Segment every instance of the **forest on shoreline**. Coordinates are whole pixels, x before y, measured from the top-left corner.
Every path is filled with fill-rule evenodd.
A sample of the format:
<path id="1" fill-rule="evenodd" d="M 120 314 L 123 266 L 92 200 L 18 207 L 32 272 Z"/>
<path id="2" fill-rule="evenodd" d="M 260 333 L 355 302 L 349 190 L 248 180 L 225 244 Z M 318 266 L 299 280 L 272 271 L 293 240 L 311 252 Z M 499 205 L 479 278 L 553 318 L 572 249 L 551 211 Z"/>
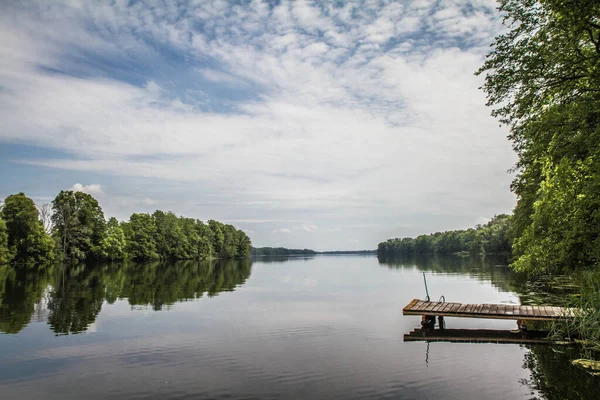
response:
<path id="1" fill-rule="evenodd" d="M 596 0 L 499 0 L 498 10 L 502 14 L 505 31 L 496 37 L 483 64 L 475 74 L 485 79 L 482 88 L 487 97 L 487 104 L 500 124 L 509 128 L 509 139 L 518 158 L 513 170 L 516 174 L 510 189 L 517 195 L 517 204 L 511 216 L 506 218 L 505 234 L 501 247 L 506 246 L 510 252 L 512 270 L 526 273 L 532 279 L 555 274 L 566 274 L 578 281 L 582 292 L 574 299 L 565 299 L 565 305 L 584 310 L 572 322 L 555 324 L 552 329 L 560 338 L 576 333 L 587 340 L 585 345 L 600 351 L 600 198 L 600 3 Z M 421 248 L 438 253 L 461 251 L 477 252 L 485 254 L 496 247 L 486 240 L 486 226 L 463 231 L 453 231 L 420 236 L 415 239 L 392 239 L 379 245 L 380 254 L 420 252 Z"/>
<path id="2" fill-rule="evenodd" d="M 420 235 L 415 238 L 411 237 L 390 239 L 379 244 L 377 250 L 378 256 L 383 257 L 429 254 L 454 254 L 458 253 L 481 254 L 510 254 L 512 245 L 511 221 L 512 217 L 505 214 L 494 216 L 487 224 L 464 230 L 457 230 L 433 233 L 426 235 Z"/>
<path id="3" fill-rule="evenodd" d="M 509 128 L 509 138 L 518 157 L 511 189 L 517 196 L 517 203 L 511 216 L 497 216 L 487 225 L 465 230 L 444 232 L 403 239 L 392 239 L 379 245 L 380 253 L 397 253 L 426 252 L 439 253 L 470 252 L 487 254 L 507 251 L 512 255 L 511 267 L 532 276 L 550 273 L 568 273 L 586 270 L 600 272 L 600 2 L 591 0 L 576 1 L 540 1 L 500 0 L 499 11 L 503 16 L 506 31 L 495 38 L 492 48 L 481 68 L 475 74 L 484 77 L 482 89 L 487 97 L 487 104 L 500 124 Z"/>
<path id="4" fill-rule="evenodd" d="M 292 249 L 281 247 L 252 247 L 251 252 L 251 256 L 292 256 L 301 255 L 305 256 L 310 255 L 316 255 L 317 253 L 316 251 L 309 249 Z"/>
<path id="5" fill-rule="evenodd" d="M 0 263 L 31 264 L 58 261 L 68 262 L 132 260 L 141 261 L 165 260 L 222 259 L 246 258 L 250 256 L 251 242 L 246 233 L 231 225 L 212 220 L 205 223 L 197 219 L 178 216 L 171 212 L 157 210 L 153 214 L 133 213 L 128 221 L 120 222 L 113 217 L 106 220 L 103 211 L 95 198 L 87 193 L 69 190 L 60 192 L 51 204 L 37 206 L 32 199 L 21 193 L 8 196 L 0 208 Z"/>
<path id="6" fill-rule="evenodd" d="M 281 256 L 285 257 L 290 256 L 300 256 L 323 255 L 334 255 L 355 254 L 361 255 L 376 254 L 376 250 L 353 250 L 343 251 L 345 250 L 337 251 L 317 251 L 310 249 L 292 249 L 281 247 L 259 247 L 257 248 L 253 247 L 251 252 L 252 256 L 260 257 L 265 256 L 274 256 L 278 257 Z"/>

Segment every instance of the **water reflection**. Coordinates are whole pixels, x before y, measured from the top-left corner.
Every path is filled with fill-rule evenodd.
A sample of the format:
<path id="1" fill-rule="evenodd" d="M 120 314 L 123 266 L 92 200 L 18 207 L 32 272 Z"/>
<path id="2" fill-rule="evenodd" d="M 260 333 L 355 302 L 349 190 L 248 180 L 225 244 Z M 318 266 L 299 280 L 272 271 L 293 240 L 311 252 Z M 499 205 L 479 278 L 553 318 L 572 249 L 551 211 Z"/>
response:
<path id="1" fill-rule="evenodd" d="M 517 294 L 520 304 L 541 304 L 562 305 L 566 294 L 572 293 L 574 289 L 571 280 L 567 277 L 556 277 L 535 282 L 528 282 L 525 275 L 516 273 L 507 267 L 508 259 L 501 257 L 483 257 L 475 256 L 465 257 L 446 255 L 447 256 L 378 257 L 379 263 L 393 269 L 415 268 L 423 272 L 468 276 L 483 281 L 488 281 L 499 290 Z M 596 399 L 598 395 L 595 390 L 600 384 L 600 379 L 572 365 L 570 361 L 582 356 L 580 349 L 576 346 L 522 345 L 530 351 L 525 354 L 522 367 L 530 372 L 530 377 L 520 382 L 529 388 L 533 394 L 537 392 L 545 399 L 551 400 L 568 399 Z M 428 342 L 426 359 L 428 358 L 429 346 Z"/>
<path id="2" fill-rule="evenodd" d="M 250 261 L 220 264 L 189 262 L 141 264 L 109 264 L 68 268 L 53 266 L 24 269 L 0 268 L 0 331 L 10 335 L 0 335 L 0 390 L 5 398 L 205 398 L 356 398 L 513 398 L 582 399 L 595 398 L 598 380 L 571 365 L 569 361 L 578 357 L 577 349 L 536 346 L 404 342 L 401 335 L 419 326 L 418 317 L 402 317 L 401 308 L 413 298 L 424 294 L 421 272 L 427 272 L 435 294 L 445 293 L 449 299 L 497 302 L 530 301 L 530 287 L 522 276 L 509 271 L 503 258 L 424 257 L 392 259 L 358 256 L 319 256 L 307 258 L 257 259 L 251 269 Z M 243 284 L 243 290 L 207 301 L 191 301 L 234 289 Z M 495 328 L 492 323 L 470 319 L 475 328 Z M 453 328 L 472 328 L 461 321 L 453 322 Z M 98 380 L 111 383 L 98 389 Z M 68 335 L 87 331 L 94 334 Z"/>
<path id="3" fill-rule="evenodd" d="M 314 259 L 317 255 L 294 255 L 290 256 L 253 256 L 253 260 L 259 261 L 262 263 L 284 263 L 290 261 L 297 260 L 301 260 L 308 261 Z"/>
<path id="4" fill-rule="evenodd" d="M 501 256 L 471 256 L 465 257 L 453 255 L 418 255 L 410 257 L 378 257 L 379 263 L 394 269 L 409 268 L 413 267 L 422 272 L 427 272 L 467 276 L 483 281 L 491 281 L 492 285 L 505 292 L 512 292 L 520 294 L 526 293 L 527 289 L 526 275 L 518 274 L 508 268 L 508 258 Z"/>
<path id="5" fill-rule="evenodd" d="M 598 399 L 597 391 L 600 386 L 600 379 L 591 375 L 577 367 L 571 366 L 571 361 L 582 356 L 577 348 L 563 347 L 557 348 L 550 346 L 535 345 L 537 346 L 528 346 L 530 352 L 525 355 L 523 368 L 530 370 L 530 378 L 521 383 L 542 393 L 545 399 L 552 400 L 575 399 Z"/>
<path id="6" fill-rule="evenodd" d="M 36 310 L 39 316 L 39 304 L 41 304 L 48 286 L 51 279 L 52 267 L 33 267 L 14 269 L 7 266 L 0 267 L 0 332 L 15 334 L 21 331 L 30 321 Z"/>
<path id="7" fill-rule="evenodd" d="M 251 260 L 220 262 L 181 261 L 172 263 L 159 262 L 146 264 L 126 263 L 103 265 L 80 265 L 71 267 L 59 266 L 43 266 L 32 268 L 16 268 L 4 267 L 0 269 L 0 332 L 14 334 L 19 332 L 33 320 L 47 320 L 52 331 L 57 334 L 71 334 L 83 332 L 95 321 L 105 301 L 111 304 L 120 299 L 126 299 L 131 306 L 147 306 L 157 311 L 180 301 L 200 298 L 204 296 L 212 297 L 224 291 L 232 291 L 247 280 L 251 271 Z"/>

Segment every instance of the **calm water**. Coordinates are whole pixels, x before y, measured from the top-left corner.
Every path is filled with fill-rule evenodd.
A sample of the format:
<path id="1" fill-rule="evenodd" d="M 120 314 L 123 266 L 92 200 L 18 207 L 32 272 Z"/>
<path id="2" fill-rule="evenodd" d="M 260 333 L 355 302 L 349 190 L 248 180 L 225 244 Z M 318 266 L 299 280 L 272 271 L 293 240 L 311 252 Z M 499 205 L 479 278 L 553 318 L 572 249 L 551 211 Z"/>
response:
<path id="1" fill-rule="evenodd" d="M 307 259 L 269 259 L 214 265 L 189 262 L 170 264 L 89 266 L 67 269 L 57 267 L 24 271 L 0 268 L 0 388 L 1 399 L 189 398 L 200 399 L 349 399 L 380 398 L 459 399 L 472 398 L 523 399 L 536 398 L 596 398 L 600 381 L 569 365 L 570 350 L 508 344 L 467 344 L 403 342 L 403 335 L 419 325 L 419 317 L 403 316 L 400 309 L 414 297 L 424 298 L 422 271 L 426 271 L 432 299 L 444 294 L 448 301 L 507 303 L 518 303 L 525 283 L 493 259 L 431 258 L 381 262 L 374 256 L 319 256 Z M 448 328 L 514 329 L 515 323 L 509 321 L 447 319 Z"/>

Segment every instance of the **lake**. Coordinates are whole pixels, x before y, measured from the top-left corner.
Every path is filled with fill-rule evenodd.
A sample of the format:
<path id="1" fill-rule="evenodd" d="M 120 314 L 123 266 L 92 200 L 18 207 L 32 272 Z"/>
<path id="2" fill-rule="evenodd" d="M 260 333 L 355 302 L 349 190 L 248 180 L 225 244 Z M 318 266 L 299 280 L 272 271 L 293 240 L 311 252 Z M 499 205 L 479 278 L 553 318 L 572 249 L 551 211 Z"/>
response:
<path id="1" fill-rule="evenodd" d="M 403 335 L 420 325 L 420 317 L 402 315 L 402 307 L 414 298 L 425 298 L 422 272 L 426 273 L 431 298 L 436 300 L 443 294 L 447 301 L 515 304 L 528 299 L 526 282 L 507 268 L 504 260 L 489 258 L 430 257 L 400 260 L 380 260 L 375 256 L 340 255 L 282 259 L 260 259 L 219 264 L 190 262 L 35 268 L 22 269 L 0 268 L 0 391 L 2 399 L 104 399 L 108 398 L 217 399 L 363 399 L 367 398 L 420 399 L 467 399 L 596 398 L 600 380 L 570 365 L 569 359 L 577 357 L 575 349 L 537 345 L 403 342 Z M 515 321 L 447 318 L 447 328 L 515 329 Z"/>

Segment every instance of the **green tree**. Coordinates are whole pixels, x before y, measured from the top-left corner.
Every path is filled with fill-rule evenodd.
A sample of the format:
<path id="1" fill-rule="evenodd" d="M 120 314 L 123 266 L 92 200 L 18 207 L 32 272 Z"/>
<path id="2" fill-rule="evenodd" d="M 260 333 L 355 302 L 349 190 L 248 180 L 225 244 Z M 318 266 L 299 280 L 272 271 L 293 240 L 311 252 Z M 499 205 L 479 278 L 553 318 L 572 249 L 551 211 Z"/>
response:
<path id="1" fill-rule="evenodd" d="M 5 221 L 0 217 L 0 265 L 4 264 L 9 262 L 10 257 L 8 243 L 8 235 Z"/>
<path id="2" fill-rule="evenodd" d="M 220 256 L 221 259 L 233 259 L 238 258 L 237 231 L 232 225 L 226 224 L 227 225 L 222 225 L 222 229 L 224 236 L 223 244 Z"/>
<path id="3" fill-rule="evenodd" d="M 211 235 L 212 233 L 209 227 L 199 220 L 197 220 L 195 225 L 195 229 L 199 238 L 197 244 L 197 250 L 198 258 L 203 259 L 211 258 L 214 253 L 213 247 L 211 241 Z"/>
<path id="4" fill-rule="evenodd" d="M 126 241 L 124 232 L 118 221 L 112 216 L 107 223 L 107 232 L 100 245 L 100 250 L 102 258 L 108 260 L 122 260 L 126 258 Z"/>
<path id="5" fill-rule="evenodd" d="M 156 228 L 156 236 L 155 241 L 158 254 L 163 259 L 187 259 L 191 257 L 186 251 L 188 244 L 187 238 L 184 233 L 178 218 L 174 213 L 157 210 L 152 215 L 153 221 Z"/>
<path id="6" fill-rule="evenodd" d="M 251 253 L 252 247 L 251 241 L 247 234 L 241 230 L 236 231 L 237 254 L 238 258 L 246 258 L 250 257 Z"/>
<path id="7" fill-rule="evenodd" d="M 251 255 L 256 256 L 282 256 L 301 255 L 308 256 L 317 254 L 317 252 L 313 250 L 307 249 L 291 249 L 280 247 L 275 248 L 271 247 L 262 247 L 258 248 L 252 247 L 250 242 Z M 241 247 L 239 251 L 241 259 L 247 256 L 245 247 L 248 243 L 241 243 Z M 242 238 L 242 242 L 246 240 Z M 249 240 L 250 239 L 246 237 Z"/>
<path id="8" fill-rule="evenodd" d="M 128 256 L 132 259 L 137 260 L 154 260 L 159 258 L 156 246 L 156 227 L 153 218 L 149 214 L 135 213 L 130 216 L 129 222 L 123 224 L 123 229 L 125 236 L 127 245 L 126 247 Z"/>
<path id="9" fill-rule="evenodd" d="M 89 194 L 77 191 L 61 191 L 52 203 L 53 211 L 52 219 L 53 225 L 53 235 L 57 243 L 57 248 L 60 250 L 63 260 L 78 261 L 101 256 L 101 246 L 106 230 L 106 224 L 103 212 L 96 199 Z"/>
<path id="10" fill-rule="evenodd" d="M 1 216 L 5 223 L 6 229 L 8 253 L 13 260 L 17 262 L 46 262 L 53 259 L 53 250 L 54 246 L 51 239 L 45 231 L 41 222 L 38 217 L 38 212 L 34 202 L 22 193 L 18 193 L 7 197 L 1 211 Z"/>
<path id="11" fill-rule="evenodd" d="M 199 253 L 199 246 L 201 238 L 196 228 L 196 220 L 192 218 L 178 217 L 178 224 L 181 228 L 182 232 L 186 239 L 182 246 L 182 252 L 187 255 L 187 259 L 198 259 L 202 257 Z"/>
<path id="12" fill-rule="evenodd" d="M 600 220 L 598 204 L 600 180 L 600 4 L 597 0 L 501 0 L 499 9 L 505 14 L 505 23 L 510 29 L 496 38 L 493 50 L 477 74 L 485 74 L 484 89 L 488 97 L 488 105 L 494 107 L 492 114 L 510 127 L 510 138 L 519 157 L 516 167 L 518 174 L 511 188 L 519 197 L 509 235 L 514 236 L 515 268 L 530 272 L 554 271 L 587 267 L 598 263 Z"/>
<path id="13" fill-rule="evenodd" d="M 497 254 L 510 255 L 512 245 L 512 216 L 501 214 L 493 217 L 487 224 L 464 230 L 438 232 L 428 235 L 419 235 L 416 239 L 410 238 L 394 238 L 378 244 L 377 254 L 383 257 L 429 254 L 447 254 L 460 253 L 483 254 Z"/>
<path id="14" fill-rule="evenodd" d="M 208 223 L 209 230 L 208 233 L 208 237 L 211 242 L 211 245 L 214 251 L 218 258 L 222 257 L 224 250 L 225 236 L 223 230 L 223 224 L 217 221 L 213 220 L 209 220 Z"/>

